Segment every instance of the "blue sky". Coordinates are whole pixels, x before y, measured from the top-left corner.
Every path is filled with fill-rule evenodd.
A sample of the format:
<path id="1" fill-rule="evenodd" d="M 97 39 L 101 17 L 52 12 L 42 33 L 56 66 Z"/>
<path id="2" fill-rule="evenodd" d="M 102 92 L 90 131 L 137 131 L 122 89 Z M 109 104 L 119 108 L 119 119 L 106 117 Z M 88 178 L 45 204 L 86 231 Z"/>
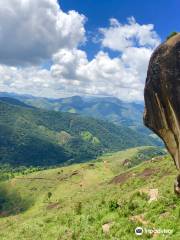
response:
<path id="1" fill-rule="evenodd" d="M 180 2 L 177 0 L 172 1 L 164 0 L 153 0 L 149 1 L 139 0 L 104 0 L 100 1 L 86 0 L 40 0 L 5 0 L 0 2 L 0 91 L 14 92 L 22 94 L 31 94 L 36 96 L 58 98 L 75 95 L 113 96 L 125 101 L 142 101 L 144 87 L 149 60 L 151 55 L 157 46 L 173 31 L 180 31 L 179 22 L 179 16 Z"/>
<path id="2" fill-rule="evenodd" d="M 171 1 L 167 0 L 151 0 L 147 1 L 141 0 L 96 0 L 98 1 L 90 0 L 60 0 L 61 7 L 64 11 L 68 11 L 73 9 L 79 12 L 84 14 L 88 19 L 86 26 L 87 30 L 93 32 L 97 32 L 99 27 L 107 27 L 109 18 L 117 18 L 121 23 L 126 22 L 127 17 L 134 16 L 137 22 L 141 24 L 147 24 L 151 23 L 154 24 L 156 32 L 157 32 L 163 41 L 167 36 L 167 35 L 173 31 L 180 31 L 180 17 L 179 13 L 180 5 L 180 0 L 174 0 Z M 91 59 L 98 50 L 98 46 L 91 43 L 93 42 L 87 42 L 86 49 Z"/>

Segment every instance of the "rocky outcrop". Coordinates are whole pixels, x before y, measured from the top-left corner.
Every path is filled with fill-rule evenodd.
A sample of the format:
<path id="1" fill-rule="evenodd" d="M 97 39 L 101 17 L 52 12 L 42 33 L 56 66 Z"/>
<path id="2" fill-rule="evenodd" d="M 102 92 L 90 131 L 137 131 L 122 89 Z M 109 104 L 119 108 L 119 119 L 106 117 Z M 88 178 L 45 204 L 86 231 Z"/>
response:
<path id="1" fill-rule="evenodd" d="M 167 148 L 174 160 L 177 169 L 180 169 L 180 35 L 179 33 L 174 36 L 170 38 L 158 47 L 154 52 L 150 60 L 147 76 L 145 88 L 145 106 L 144 121 L 145 125 L 155 132 L 161 138 L 162 138 Z"/>

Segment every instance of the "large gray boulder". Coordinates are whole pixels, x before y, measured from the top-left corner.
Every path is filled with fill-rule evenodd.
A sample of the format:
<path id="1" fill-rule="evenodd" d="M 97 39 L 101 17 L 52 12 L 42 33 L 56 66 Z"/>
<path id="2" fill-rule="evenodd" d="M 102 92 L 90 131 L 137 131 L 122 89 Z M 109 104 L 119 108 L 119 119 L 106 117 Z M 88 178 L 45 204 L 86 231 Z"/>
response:
<path id="1" fill-rule="evenodd" d="M 164 142 L 173 159 L 176 166 L 179 171 L 180 169 L 180 34 L 178 33 L 170 38 L 159 46 L 154 52 L 150 60 L 147 76 L 144 94 L 145 98 L 145 104 L 144 121 L 145 125 L 155 132 Z M 175 192 L 180 194 L 180 177 L 178 177 L 175 184 Z"/>

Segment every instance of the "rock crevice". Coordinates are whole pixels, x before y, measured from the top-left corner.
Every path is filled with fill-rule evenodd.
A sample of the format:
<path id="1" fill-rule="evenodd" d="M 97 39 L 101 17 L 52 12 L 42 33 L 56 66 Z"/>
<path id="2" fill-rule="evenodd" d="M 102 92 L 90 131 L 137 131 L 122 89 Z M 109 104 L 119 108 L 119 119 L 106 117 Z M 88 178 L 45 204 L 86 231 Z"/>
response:
<path id="1" fill-rule="evenodd" d="M 163 140 L 175 163 L 176 167 L 180 170 L 180 34 L 178 33 L 160 45 L 154 52 L 150 60 L 147 76 L 144 94 L 145 98 L 145 104 L 144 121 L 145 125 L 155 132 Z"/>

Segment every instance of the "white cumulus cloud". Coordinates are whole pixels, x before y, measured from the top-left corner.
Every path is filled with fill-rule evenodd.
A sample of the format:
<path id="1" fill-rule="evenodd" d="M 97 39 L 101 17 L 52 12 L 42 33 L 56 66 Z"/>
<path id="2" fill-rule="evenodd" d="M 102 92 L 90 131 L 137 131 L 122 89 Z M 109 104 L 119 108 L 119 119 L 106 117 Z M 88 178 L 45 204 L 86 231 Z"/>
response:
<path id="1" fill-rule="evenodd" d="M 150 48 L 154 48 L 155 47 L 159 44 L 160 40 L 157 34 L 154 30 L 154 28 L 153 24 L 141 25 L 136 22 L 134 18 L 135 17 L 132 17 L 128 19 L 128 23 L 126 24 L 121 24 L 118 20 L 114 19 L 110 19 L 110 27 L 106 28 L 100 28 L 100 32 L 101 32 L 103 36 L 101 40 L 103 48 L 104 47 L 106 47 L 112 49 L 112 50 L 123 51 L 127 48 L 131 47 L 135 45 L 139 47 L 145 46 Z"/>
<path id="2" fill-rule="evenodd" d="M 95 55 L 93 59 L 89 60 L 86 52 L 81 49 L 77 46 L 85 40 L 85 31 L 84 29 L 85 17 L 74 11 L 66 13 L 61 10 L 56 0 L 20 0 L 8 0 L 4 7 L 12 19 L 7 20 L 9 29 L 4 30 L 6 34 L 2 36 L 0 30 L 0 61 L 4 63 L 7 61 L 7 64 L 23 62 L 32 63 L 37 62 L 42 59 L 51 58 L 52 64 L 49 70 L 38 66 L 21 67 L 17 66 L 0 65 L 0 87 L 1 91 L 7 91 L 32 94 L 37 96 L 54 97 L 61 97 L 73 95 L 97 95 L 114 96 L 126 101 L 138 101 L 143 100 L 143 89 L 149 60 L 153 50 L 161 42 L 152 24 L 142 25 L 136 22 L 134 18 L 130 18 L 126 24 L 122 24 L 115 19 L 110 19 L 110 26 L 106 28 L 100 29 L 101 35 L 101 50 Z M 28 22 L 27 27 L 19 20 L 20 27 L 19 28 L 20 34 L 16 33 L 11 47 L 9 41 L 10 31 L 13 19 L 22 19 L 22 16 Z M 119 53 L 116 57 L 111 57 L 108 51 L 115 51 Z M 20 6 L 16 7 L 16 2 L 22 2 Z M 33 22 L 38 24 L 35 29 L 30 26 L 34 26 Z M 0 21 L 2 11 L 0 2 Z M 28 13 L 33 12 L 32 16 L 33 21 Z M 5 39 L 9 48 L 5 48 Z M 16 17 L 17 9 L 20 16 Z M 11 9 L 13 3 L 16 9 Z M 5 49 L 2 50 L 2 42 Z M 33 31 L 35 35 L 31 36 Z M 43 15 L 45 18 L 40 19 Z M 35 9 L 38 5 L 39 9 Z M 4 56 L 1 52 L 4 51 Z M 19 41 L 21 38 L 21 45 Z"/>
<path id="3" fill-rule="evenodd" d="M 76 47 L 81 43 L 85 41 L 85 31 L 84 26 L 85 20 L 85 16 L 80 14 L 75 11 L 70 11 L 66 13 L 61 10 L 57 0 L 7 0 L 5 1 L 0 1 L 0 63 L 9 65 L 26 64 L 32 63 L 36 64 L 46 59 L 51 58 L 52 54 L 58 51 L 58 49 L 66 47 L 70 49 Z"/>

